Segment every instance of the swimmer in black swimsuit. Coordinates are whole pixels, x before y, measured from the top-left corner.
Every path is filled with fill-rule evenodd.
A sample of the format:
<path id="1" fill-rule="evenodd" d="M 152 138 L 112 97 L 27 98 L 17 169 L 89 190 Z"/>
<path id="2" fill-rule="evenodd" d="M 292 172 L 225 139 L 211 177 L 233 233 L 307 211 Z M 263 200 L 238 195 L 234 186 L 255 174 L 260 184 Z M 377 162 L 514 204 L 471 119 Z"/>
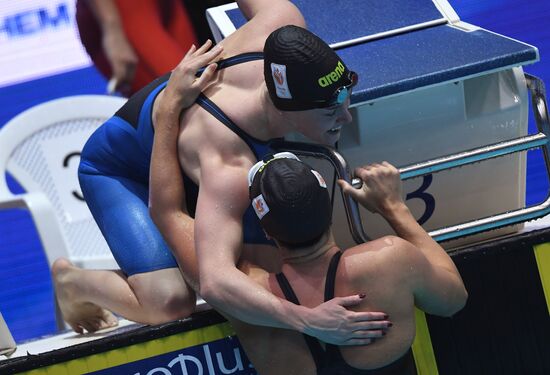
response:
<path id="1" fill-rule="evenodd" d="M 388 236 L 342 251 L 336 246 L 330 232 L 331 214 L 331 202 L 324 180 L 317 172 L 290 153 L 284 153 L 254 166 L 249 173 L 250 198 L 266 233 L 275 240 L 285 258 L 281 273 L 271 275 L 254 266 L 243 265 L 242 269 L 267 290 L 294 303 L 312 307 L 334 297 L 362 291 L 368 295 L 362 304 L 355 306 L 357 310 L 382 310 L 388 313 L 392 326 L 382 338 L 367 346 L 337 346 L 323 343 L 312 337 L 285 330 L 272 330 L 261 327 L 249 327 L 237 322 L 233 323 L 241 342 L 259 374 L 342 375 L 402 375 L 417 374 L 410 347 L 415 335 L 414 305 L 431 314 L 449 316 L 460 310 L 466 302 L 467 294 L 459 274 L 450 257 L 416 222 L 401 198 L 401 182 L 396 169 L 388 163 L 377 164 L 358 169 L 355 174 L 363 180 L 363 188 L 358 191 L 341 181 L 341 186 L 364 206 L 380 214 L 392 225 L 398 236 Z"/>

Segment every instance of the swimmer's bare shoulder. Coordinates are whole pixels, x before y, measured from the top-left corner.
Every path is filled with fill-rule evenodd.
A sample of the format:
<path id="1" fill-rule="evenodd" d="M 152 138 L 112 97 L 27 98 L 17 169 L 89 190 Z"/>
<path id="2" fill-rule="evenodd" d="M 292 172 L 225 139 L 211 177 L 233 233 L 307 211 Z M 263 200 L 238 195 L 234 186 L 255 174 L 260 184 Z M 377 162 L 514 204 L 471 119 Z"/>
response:
<path id="1" fill-rule="evenodd" d="M 413 292 L 423 271 L 427 265 L 427 261 L 423 254 L 411 243 L 397 236 L 388 235 L 361 245 L 355 246 L 346 250 L 342 259 L 345 269 L 346 276 L 350 289 L 363 290 L 368 293 L 374 279 L 379 284 L 383 280 L 386 285 L 394 284 Z"/>
<path id="2" fill-rule="evenodd" d="M 350 290 L 368 289 L 371 285 L 376 285 L 376 290 L 386 292 L 377 294 L 381 301 L 391 302 L 391 298 L 387 300 L 384 294 L 393 293 L 408 293 L 414 297 L 414 304 L 419 308 L 427 313 L 442 316 L 451 316 L 463 307 L 467 296 L 459 276 L 456 272 L 447 268 L 428 258 L 426 254 L 416 246 L 400 237 L 392 236 L 386 236 L 377 240 L 352 248 L 344 253 L 345 270 Z M 391 309 L 384 309 L 384 311 L 391 311 Z M 370 292 L 366 290 L 367 296 Z"/>

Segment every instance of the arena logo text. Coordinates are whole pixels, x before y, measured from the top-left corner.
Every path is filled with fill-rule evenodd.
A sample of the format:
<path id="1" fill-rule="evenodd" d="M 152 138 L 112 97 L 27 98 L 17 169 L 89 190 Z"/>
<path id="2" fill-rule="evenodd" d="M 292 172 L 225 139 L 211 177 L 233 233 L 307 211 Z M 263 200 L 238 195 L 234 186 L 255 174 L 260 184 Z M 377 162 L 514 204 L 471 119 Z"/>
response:
<path id="1" fill-rule="evenodd" d="M 321 87 L 325 87 L 333 83 L 337 82 L 339 78 L 344 74 L 345 68 L 342 62 L 340 60 L 337 65 L 333 71 L 326 75 L 318 79 L 318 83 Z"/>

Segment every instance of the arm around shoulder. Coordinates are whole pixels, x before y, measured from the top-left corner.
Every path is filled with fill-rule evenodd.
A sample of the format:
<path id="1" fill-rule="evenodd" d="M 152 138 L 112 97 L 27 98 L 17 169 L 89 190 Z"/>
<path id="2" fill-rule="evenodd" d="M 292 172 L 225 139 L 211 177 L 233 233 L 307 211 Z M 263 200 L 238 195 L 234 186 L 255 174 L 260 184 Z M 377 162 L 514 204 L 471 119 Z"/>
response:
<path id="1" fill-rule="evenodd" d="M 208 303 L 238 319 L 247 323 L 296 330 L 337 345 L 364 345 L 371 342 L 371 330 L 379 330 L 378 321 L 385 320 L 384 313 L 349 311 L 346 307 L 358 304 L 363 299 L 359 296 L 337 297 L 314 308 L 307 308 L 277 297 L 255 282 L 236 267 L 242 245 L 242 216 L 246 208 L 250 204 L 246 179 L 248 168 L 227 165 L 227 158 L 222 158 L 209 156 L 204 162 L 208 167 L 201 162 L 201 176 L 206 176 L 201 181 L 195 223 L 195 236 L 200 278 L 200 294 Z"/>
<path id="2" fill-rule="evenodd" d="M 240 161 L 215 154 L 217 150 L 211 150 L 208 157 L 201 159 L 201 180 L 195 220 L 195 237 L 200 279 L 200 295 L 211 305 L 243 321 L 253 324 L 286 328 L 303 329 L 303 325 L 298 317 L 297 307 L 276 297 L 256 283 L 236 267 L 242 248 L 242 217 L 249 204 L 248 191 L 246 180 L 248 166 L 240 165 Z"/>

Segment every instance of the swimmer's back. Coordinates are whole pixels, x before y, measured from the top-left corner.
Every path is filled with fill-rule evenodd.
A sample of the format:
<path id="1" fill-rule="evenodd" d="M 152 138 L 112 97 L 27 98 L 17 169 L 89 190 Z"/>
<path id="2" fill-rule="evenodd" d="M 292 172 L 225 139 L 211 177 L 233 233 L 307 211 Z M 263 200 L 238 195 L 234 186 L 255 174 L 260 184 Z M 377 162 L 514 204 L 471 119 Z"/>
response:
<path id="1" fill-rule="evenodd" d="M 352 309 L 359 311 L 385 311 L 393 325 L 384 337 L 367 346 L 339 347 L 342 357 L 347 364 L 358 369 L 376 369 L 395 362 L 407 354 L 415 335 L 414 304 L 413 284 L 410 271 L 411 267 L 410 244 L 398 237 L 389 236 L 345 250 L 340 260 L 335 279 L 335 296 L 346 296 L 359 293 L 367 293 L 364 302 Z M 250 357 L 252 361 L 258 363 L 260 373 L 270 375 L 280 373 L 308 375 L 316 373 L 314 361 L 301 333 L 288 330 L 280 330 L 263 327 L 251 327 L 238 322 L 232 322 L 241 340 Z M 308 263 L 303 269 L 284 267 L 283 271 L 289 280 L 301 304 L 308 307 L 318 306 L 324 300 L 324 289 L 318 285 L 324 285 L 327 273 L 328 261 L 321 264 Z M 240 269 L 280 298 L 285 298 L 274 276 L 268 275 L 265 271 L 244 263 Z M 261 343 L 269 336 L 269 349 L 262 348 Z M 284 363 L 277 363 L 277 358 L 285 358 Z M 417 253 L 411 257 L 416 259 Z"/>
<path id="2" fill-rule="evenodd" d="M 340 351 L 344 359 L 349 365 L 359 368 L 377 368 L 387 365 L 401 357 L 409 350 L 415 335 L 414 303 L 416 258 L 421 254 L 412 254 L 411 251 L 416 251 L 412 245 L 398 237 L 388 236 L 348 249 L 344 252 L 336 276 L 335 296 L 344 296 L 356 293 L 366 293 L 366 297 L 361 304 L 350 309 L 358 311 L 385 311 L 393 325 L 384 337 L 367 346 L 361 347 L 340 347 Z"/>

